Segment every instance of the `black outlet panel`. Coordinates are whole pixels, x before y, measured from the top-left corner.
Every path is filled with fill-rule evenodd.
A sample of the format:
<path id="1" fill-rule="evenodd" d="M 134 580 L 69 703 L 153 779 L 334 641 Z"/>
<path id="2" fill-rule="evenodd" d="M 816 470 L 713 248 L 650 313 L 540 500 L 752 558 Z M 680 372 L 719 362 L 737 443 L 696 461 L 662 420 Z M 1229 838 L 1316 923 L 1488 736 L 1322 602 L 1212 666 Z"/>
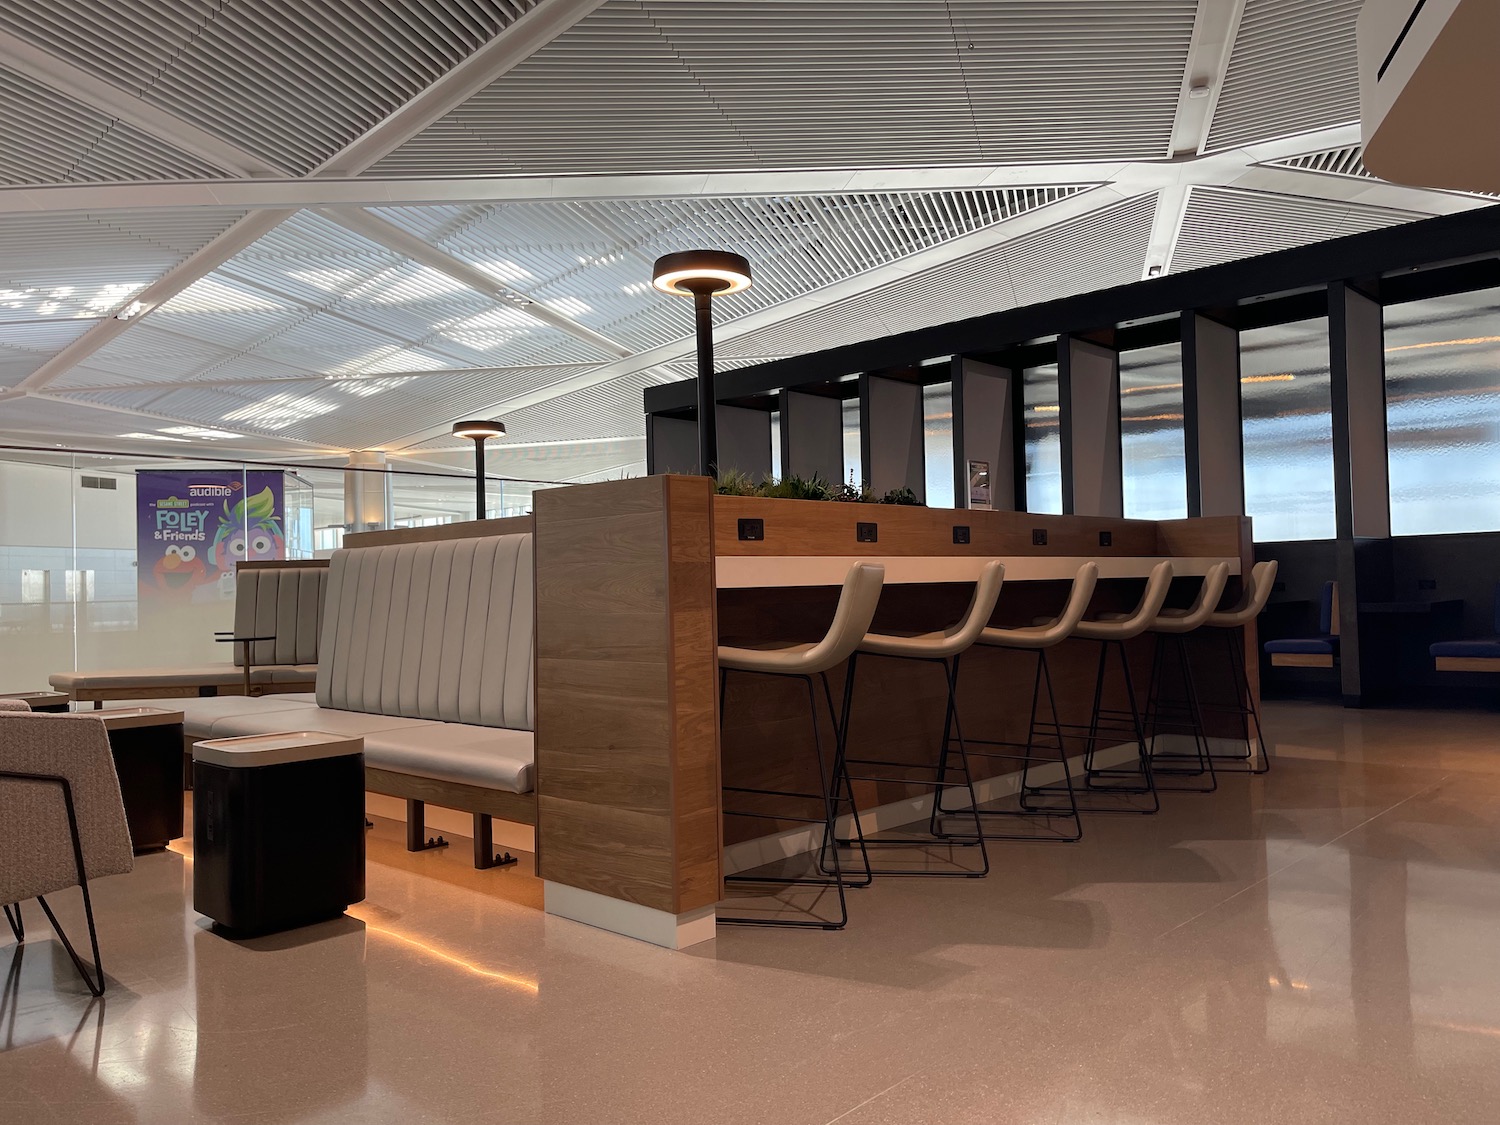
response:
<path id="1" fill-rule="evenodd" d="M 970 527 L 963 525 L 955 525 L 953 528 L 953 543 L 957 545 L 966 545 L 971 542 L 970 531 Z"/>
<path id="2" fill-rule="evenodd" d="M 761 518 L 740 518 L 738 522 L 738 540 L 743 541 L 762 541 L 765 539 L 764 522 Z"/>
<path id="3" fill-rule="evenodd" d="M 1101 531 L 1099 534 L 1099 545 L 1103 547 L 1108 547 L 1112 546 L 1112 532 L 1108 531 Z"/>
<path id="4" fill-rule="evenodd" d="M 1437 583 L 1435 579 L 1426 578 L 1419 579 L 1417 584 L 1419 590 L 1430 591 L 1435 591 L 1437 588 Z"/>
<path id="5" fill-rule="evenodd" d="M 1047 545 L 1048 539 L 1048 532 L 1044 529 L 1032 529 L 1032 544 L 1038 546 L 1043 546 Z"/>
<path id="6" fill-rule="evenodd" d="M 871 522 L 858 522 L 856 530 L 856 537 L 858 543 L 876 543 L 878 539 L 878 524 Z"/>

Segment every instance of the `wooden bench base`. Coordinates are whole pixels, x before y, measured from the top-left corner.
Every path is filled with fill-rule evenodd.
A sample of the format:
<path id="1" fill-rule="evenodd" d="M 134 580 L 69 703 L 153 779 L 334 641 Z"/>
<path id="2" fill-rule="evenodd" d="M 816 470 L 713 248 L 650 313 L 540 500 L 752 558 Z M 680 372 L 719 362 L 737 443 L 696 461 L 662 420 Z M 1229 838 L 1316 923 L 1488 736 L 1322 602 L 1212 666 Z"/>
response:
<path id="1" fill-rule="evenodd" d="M 1435 662 L 1437 671 L 1480 672 L 1500 672 L 1500 657 L 1436 657 Z"/>
<path id="2" fill-rule="evenodd" d="M 514 823 L 536 825 L 536 793 L 517 794 L 379 769 L 366 766 L 366 791 L 407 800 L 407 847 L 410 852 L 426 849 L 424 816 L 425 804 L 430 803 L 471 813 L 474 818 L 474 866 L 478 869 L 487 869 L 501 864 L 494 852 L 491 820 L 494 816 Z"/>
<path id="3" fill-rule="evenodd" d="M 165 698 L 210 698 L 220 696 L 242 696 L 246 694 L 242 682 L 213 685 L 194 684 L 129 686 L 108 688 L 81 688 L 70 691 L 70 698 L 76 702 L 93 702 L 97 711 L 107 702 L 140 699 Z M 257 684 L 252 685 L 250 693 L 252 697 L 288 693 L 302 693 L 314 691 L 315 680 Z"/>
<path id="4" fill-rule="evenodd" d="M 1288 653 L 1272 653 L 1270 662 L 1273 666 L 1284 667 L 1313 667 L 1332 668 L 1334 664 L 1334 656 L 1327 654 Z"/>

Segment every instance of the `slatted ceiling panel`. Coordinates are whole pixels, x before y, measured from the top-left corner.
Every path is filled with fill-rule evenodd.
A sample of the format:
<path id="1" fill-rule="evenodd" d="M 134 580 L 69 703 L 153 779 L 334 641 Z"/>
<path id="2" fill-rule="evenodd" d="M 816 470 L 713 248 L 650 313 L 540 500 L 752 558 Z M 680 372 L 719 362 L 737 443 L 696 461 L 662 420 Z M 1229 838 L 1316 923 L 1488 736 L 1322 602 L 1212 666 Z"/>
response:
<path id="1" fill-rule="evenodd" d="M 38 353 L 44 356 L 49 356 L 81 336 L 99 321 L 95 319 L 80 318 L 60 319 L 0 322 L 0 343 L 7 347 Z"/>
<path id="2" fill-rule="evenodd" d="M 1087 190 L 1087 186 L 1067 185 L 1023 189 L 914 193 L 847 193 L 796 197 L 772 196 L 495 205 L 481 208 L 385 208 L 377 213 L 585 324 L 640 350 L 675 340 L 692 331 L 686 304 L 661 300 L 648 286 L 651 263 L 661 254 L 691 244 L 732 244 L 755 262 L 756 286 L 715 307 L 721 323 L 1001 222 Z"/>
<path id="3" fill-rule="evenodd" d="M 0 388 L 11 388 L 29 376 L 45 362 L 47 357 L 27 353 L 23 351 L 0 347 Z M 0 404 L 0 415 L 4 414 L 4 407 Z"/>
<path id="4" fill-rule="evenodd" d="M 0 218 L 0 318 L 93 317 L 116 311 L 137 291 L 156 280 L 244 216 L 244 211 L 209 210 L 165 213 L 136 211 L 6 215 Z"/>
<path id="5" fill-rule="evenodd" d="M 1385 208 L 1270 194 L 1236 189 L 1193 186 L 1168 271 L 1174 273 L 1426 218 L 1424 214 Z"/>
<path id="6" fill-rule="evenodd" d="M 1355 23 L 1363 0 L 1247 0 L 1206 145 L 1211 152 L 1271 138 L 1356 122 L 1360 118 Z"/>
<path id="7" fill-rule="evenodd" d="M 61 434 L 73 438 L 113 438 L 128 432 L 154 428 L 150 420 L 131 417 L 112 411 L 88 409 L 75 402 L 29 396 L 0 402 L 0 436 L 23 442 L 58 441 Z"/>
<path id="8" fill-rule="evenodd" d="M 539 0 L 321 0 L 317 3 L 287 3 L 264 0 L 140 0 L 107 4 L 92 0 L 9 0 L 0 7 L 0 28 L 295 173 L 307 172 L 426 88 L 532 8 Z"/>
<path id="9" fill-rule="evenodd" d="M 221 178 L 225 173 L 163 142 L 14 72 L 0 70 L 0 182 L 7 185 Z M 7 7 L 0 5 L 0 23 Z"/>
<path id="10" fill-rule="evenodd" d="M 613 0 L 375 166 L 372 174 L 413 175 L 685 170 L 1160 157 L 1167 148 L 1196 8 L 1196 0 L 1033 0 L 1000 4 L 979 0 L 762 0 L 758 4 L 658 0 Z"/>
<path id="11" fill-rule="evenodd" d="M 716 344 L 716 356 L 733 357 L 801 354 L 1138 280 L 1154 216 L 1155 196 L 1147 194 L 910 276 L 868 293 L 838 301 L 770 327 Z"/>
<path id="12" fill-rule="evenodd" d="M 1361 145 L 1351 145 L 1268 162 L 1274 166 L 1363 178 L 1374 178 L 1365 167 L 1362 160 L 1363 149 Z"/>
<path id="13" fill-rule="evenodd" d="M 560 368 L 517 368 L 447 374 L 426 374 L 385 379 L 376 376 L 328 381 L 314 393 L 319 400 L 337 403 L 338 409 L 289 424 L 278 431 L 281 435 L 350 449 L 383 443 L 416 430 L 446 425 L 455 417 L 484 412 L 498 399 L 526 392 L 589 369 L 583 365 Z M 253 426 L 253 420 L 240 423 Z"/>
<path id="14" fill-rule="evenodd" d="M 638 373 L 595 386 L 570 392 L 556 399 L 503 414 L 509 432 L 516 441 L 563 441 L 642 437 L 645 431 L 643 400 L 644 388 L 671 380 L 652 373 Z"/>

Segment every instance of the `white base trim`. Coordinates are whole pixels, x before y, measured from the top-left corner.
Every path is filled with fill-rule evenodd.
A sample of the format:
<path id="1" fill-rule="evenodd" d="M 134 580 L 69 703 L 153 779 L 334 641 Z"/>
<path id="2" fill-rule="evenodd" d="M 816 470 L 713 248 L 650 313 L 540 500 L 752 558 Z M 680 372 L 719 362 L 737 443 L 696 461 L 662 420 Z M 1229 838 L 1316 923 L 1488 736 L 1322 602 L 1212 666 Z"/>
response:
<path id="1" fill-rule="evenodd" d="M 725 875 L 735 874 L 796 855 L 814 851 L 821 845 L 822 829 L 815 824 L 787 830 L 774 835 L 730 845 L 724 849 L 723 868 Z M 866 835 L 929 819 L 933 793 L 919 796 L 860 811 L 860 824 Z M 975 781 L 976 798 L 983 804 L 1014 794 L 1019 786 L 1020 772 L 1015 772 Z M 1133 743 L 1101 749 L 1095 757 L 1096 768 L 1110 768 L 1132 760 L 1137 752 Z M 1051 763 L 1032 768 L 1031 777 L 1035 784 L 1044 785 L 1060 782 L 1063 776 L 1060 765 Z M 1076 779 L 1083 771 L 1083 755 L 1069 757 L 1069 770 Z M 847 815 L 836 826 L 841 838 L 853 835 Z"/>
<path id="2" fill-rule="evenodd" d="M 440 833 L 447 837 L 473 838 L 473 814 L 426 804 L 424 814 L 425 825 L 433 834 Z M 505 821 L 495 816 L 492 820 L 494 844 L 502 850 L 518 850 L 535 854 L 535 831 L 532 826 Z M 366 815 L 377 816 L 405 824 L 405 799 L 387 795 L 366 792 Z"/>
<path id="3" fill-rule="evenodd" d="M 716 931 L 716 908 L 712 906 L 677 915 L 552 881 L 544 881 L 544 910 L 548 913 L 670 949 L 682 949 L 714 938 Z"/>

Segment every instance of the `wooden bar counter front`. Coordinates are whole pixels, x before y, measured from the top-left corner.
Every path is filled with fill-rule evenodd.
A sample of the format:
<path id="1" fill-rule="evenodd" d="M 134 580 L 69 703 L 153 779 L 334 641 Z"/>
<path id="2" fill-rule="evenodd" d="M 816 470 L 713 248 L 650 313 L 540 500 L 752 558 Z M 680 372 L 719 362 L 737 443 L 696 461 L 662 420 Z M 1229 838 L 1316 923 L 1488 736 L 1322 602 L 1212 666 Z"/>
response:
<path id="1" fill-rule="evenodd" d="M 886 565 L 886 583 L 873 627 L 877 631 L 939 631 L 963 615 L 983 561 L 999 557 L 1008 569 L 992 624 L 1013 626 L 1058 613 L 1080 564 L 1097 561 L 1101 576 L 1090 612 L 1133 608 L 1150 568 L 1165 557 L 1175 564 L 1171 605 L 1191 602 L 1204 572 L 1218 560 L 1230 563 L 1229 604 L 1252 565 L 1250 520 L 1237 517 L 1152 521 L 715 496 L 708 478 L 660 476 L 538 492 L 536 496 L 538 854 L 550 910 L 673 946 L 712 937 L 713 906 L 722 896 L 722 875 L 756 861 L 755 838 L 793 826 L 720 815 L 720 784 L 806 791 L 816 788 L 805 687 L 760 676 L 730 675 L 720 745 L 714 645 L 810 641 L 825 634 L 848 566 L 859 559 Z M 937 761 L 946 697 L 941 669 L 909 661 L 860 658 L 848 743 L 856 757 Z M 962 658 L 957 711 L 966 738 L 1025 740 L 1035 662 L 1026 656 L 977 646 Z M 1088 722 L 1099 646 L 1071 639 L 1052 652 L 1051 669 L 1062 721 Z M 1204 704 L 1235 702 L 1235 692 L 1222 638 L 1189 638 Z M 857 789 L 862 810 L 912 798 L 923 791 L 884 782 Z M 1154 639 L 1147 634 L 1127 645 L 1143 708 Z M 1242 740 L 1246 732 L 1237 715 L 1210 719 L 1209 734 Z M 1240 640 L 1256 692 L 1254 626 Z M 975 758 L 977 778 L 1004 768 L 1003 763 Z M 834 744 L 826 711 L 822 716 L 825 750 Z M 1124 705 L 1119 686 L 1106 706 Z"/>

